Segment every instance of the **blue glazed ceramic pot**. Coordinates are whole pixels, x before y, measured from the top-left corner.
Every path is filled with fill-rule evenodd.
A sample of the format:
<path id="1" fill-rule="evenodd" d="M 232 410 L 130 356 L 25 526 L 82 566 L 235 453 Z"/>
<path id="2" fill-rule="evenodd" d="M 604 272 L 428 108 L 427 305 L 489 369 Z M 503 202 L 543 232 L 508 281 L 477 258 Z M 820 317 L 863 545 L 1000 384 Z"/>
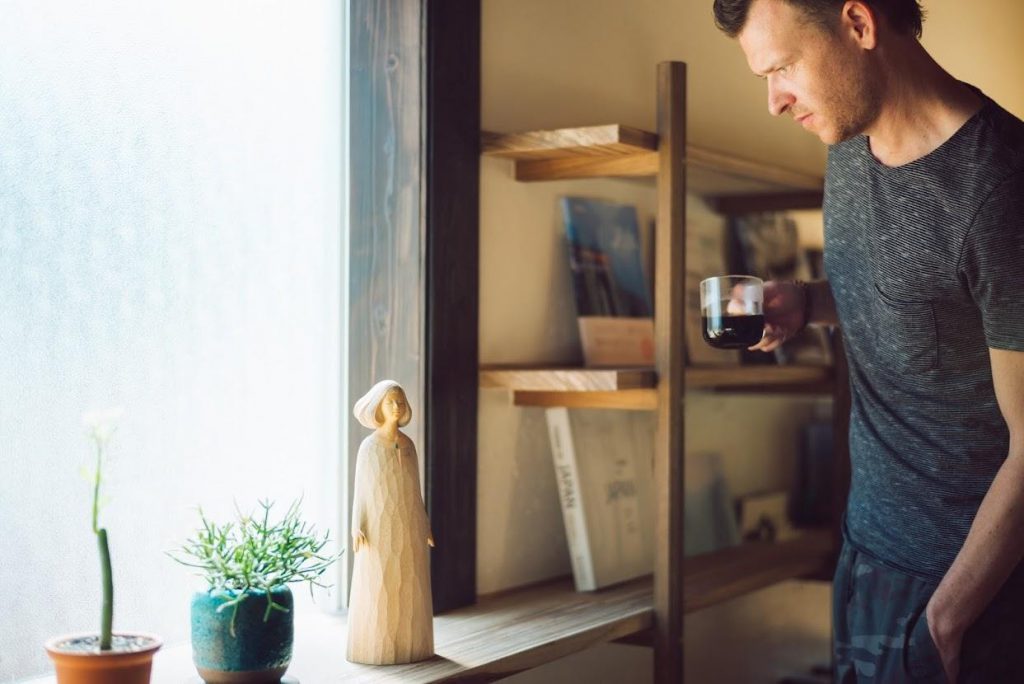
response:
<path id="1" fill-rule="evenodd" d="M 208 684 L 234 684 L 240 682 L 256 684 L 279 682 L 285 672 L 291 659 L 294 629 L 293 624 L 293 597 L 286 585 L 270 591 L 274 603 L 288 608 L 288 613 L 272 609 L 266 622 L 264 616 L 268 605 L 266 592 L 251 590 L 236 608 L 228 607 L 219 612 L 218 607 L 238 596 L 233 592 L 199 592 L 194 595 L 191 605 L 191 634 L 194 662 L 201 677 Z M 234 612 L 234 635 L 230 632 Z"/>

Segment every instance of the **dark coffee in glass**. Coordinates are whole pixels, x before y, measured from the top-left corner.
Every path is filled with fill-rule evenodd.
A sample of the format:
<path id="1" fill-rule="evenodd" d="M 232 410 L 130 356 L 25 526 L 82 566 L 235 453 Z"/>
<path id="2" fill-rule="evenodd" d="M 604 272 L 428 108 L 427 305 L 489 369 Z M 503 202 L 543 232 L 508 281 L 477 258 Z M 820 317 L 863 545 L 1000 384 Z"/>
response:
<path id="1" fill-rule="evenodd" d="M 763 302 L 763 282 L 757 277 L 729 275 L 705 279 L 700 284 L 700 292 L 703 338 L 711 346 L 723 349 L 746 349 L 762 339 L 764 327 Z"/>
<path id="2" fill-rule="evenodd" d="M 724 349 L 745 349 L 755 344 L 763 337 L 764 315 L 743 315 L 731 316 L 724 316 L 702 316 L 702 331 L 704 340 L 713 347 Z"/>

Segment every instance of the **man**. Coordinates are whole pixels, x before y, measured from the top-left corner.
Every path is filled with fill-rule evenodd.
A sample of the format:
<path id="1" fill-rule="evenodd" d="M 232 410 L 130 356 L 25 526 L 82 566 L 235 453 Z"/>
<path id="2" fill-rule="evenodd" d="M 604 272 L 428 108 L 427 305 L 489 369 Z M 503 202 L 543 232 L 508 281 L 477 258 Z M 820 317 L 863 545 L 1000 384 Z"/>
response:
<path id="1" fill-rule="evenodd" d="M 923 13 L 915 0 L 714 0 L 716 24 L 738 40 L 752 71 L 767 82 L 769 111 L 774 115 L 787 114 L 830 146 L 824 203 L 827 282 L 766 284 L 766 337 L 754 348 L 770 351 L 807 323 L 839 323 L 846 343 L 852 391 L 850 438 L 852 482 L 844 525 L 845 540 L 833 586 L 836 681 L 902 682 L 913 681 L 1024 682 L 1024 428 L 1024 124 L 976 89 L 948 75 L 918 43 Z"/>

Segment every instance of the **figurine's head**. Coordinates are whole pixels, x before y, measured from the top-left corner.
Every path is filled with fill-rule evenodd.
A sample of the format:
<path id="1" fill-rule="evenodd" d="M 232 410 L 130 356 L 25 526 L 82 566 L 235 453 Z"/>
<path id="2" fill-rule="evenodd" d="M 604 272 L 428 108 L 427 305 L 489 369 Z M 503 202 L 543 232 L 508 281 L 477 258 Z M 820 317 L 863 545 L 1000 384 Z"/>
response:
<path id="1" fill-rule="evenodd" d="M 399 427 L 403 427 L 411 421 L 412 411 L 403 388 L 400 384 L 392 380 L 384 380 L 376 384 L 361 398 L 356 402 L 353 412 L 357 420 L 364 426 L 371 429 L 375 429 L 385 424 L 389 418 L 396 420 Z"/>

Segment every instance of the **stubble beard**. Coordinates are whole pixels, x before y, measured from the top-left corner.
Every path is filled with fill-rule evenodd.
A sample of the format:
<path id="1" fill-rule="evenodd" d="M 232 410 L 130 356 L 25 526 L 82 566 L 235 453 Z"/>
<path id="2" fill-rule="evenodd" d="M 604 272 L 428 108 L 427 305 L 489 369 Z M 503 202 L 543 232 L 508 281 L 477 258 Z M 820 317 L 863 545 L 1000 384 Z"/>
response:
<path id="1" fill-rule="evenodd" d="M 823 142 L 830 145 L 844 142 L 864 133 L 877 119 L 881 110 L 882 88 L 864 73 L 859 71 L 852 79 L 841 79 L 837 73 L 831 82 L 835 84 L 832 100 L 835 112 L 833 129 L 828 136 L 822 135 Z"/>

